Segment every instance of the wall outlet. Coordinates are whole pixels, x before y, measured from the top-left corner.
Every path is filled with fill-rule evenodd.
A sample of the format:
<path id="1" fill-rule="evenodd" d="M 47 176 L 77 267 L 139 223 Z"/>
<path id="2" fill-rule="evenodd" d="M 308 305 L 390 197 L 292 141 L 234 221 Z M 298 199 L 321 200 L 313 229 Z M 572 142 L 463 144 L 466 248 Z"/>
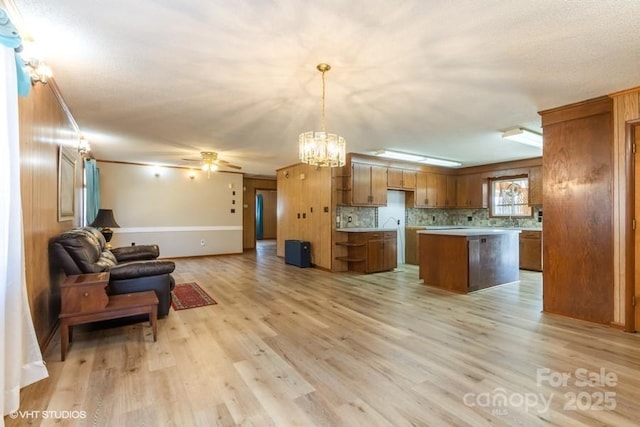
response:
<path id="1" fill-rule="evenodd" d="M 471 222 L 473 219 L 473 217 L 472 216 L 468 216 L 467 219 L 467 221 Z"/>
<path id="2" fill-rule="evenodd" d="M 200 244 L 201 246 L 205 246 L 206 244 L 205 239 L 201 239 Z"/>
<path id="3" fill-rule="evenodd" d="M 348 216 L 347 221 L 348 219 L 348 223 L 351 223 L 352 221 L 352 216 Z"/>

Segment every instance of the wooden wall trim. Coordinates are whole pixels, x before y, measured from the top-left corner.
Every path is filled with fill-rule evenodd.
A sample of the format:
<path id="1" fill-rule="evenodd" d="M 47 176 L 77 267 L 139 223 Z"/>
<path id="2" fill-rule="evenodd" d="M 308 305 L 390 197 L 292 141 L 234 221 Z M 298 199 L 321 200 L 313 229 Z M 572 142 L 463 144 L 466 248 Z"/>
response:
<path id="1" fill-rule="evenodd" d="M 141 166 L 155 167 L 175 169 L 190 170 L 200 170 L 200 167 L 196 166 L 188 166 L 168 165 L 148 163 L 137 162 L 121 161 L 108 160 L 96 159 L 97 162 L 126 165 Z M 223 170 L 218 171 L 210 173 L 222 172 L 227 173 L 244 174 L 243 172 L 235 171 Z"/>
<path id="2" fill-rule="evenodd" d="M 628 332 L 635 332 L 636 328 L 635 315 L 635 309 L 632 298 L 635 294 L 635 232 L 625 233 L 624 243 L 624 275 L 623 279 L 624 287 L 623 301 L 621 303 L 624 307 L 624 312 L 622 313 L 624 320 L 624 329 Z M 625 144 L 625 155 L 624 170 L 626 179 L 623 198 L 625 211 L 624 217 L 626 222 L 630 222 L 635 216 L 635 181 L 634 156 L 632 148 L 640 129 L 640 119 L 628 121 L 625 126 L 626 133 Z M 626 228 L 632 229 L 631 224 L 626 224 Z"/>
<path id="3" fill-rule="evenodd" d="M 571 120 L 579 119 L 595 115 L 606 113 L 611 111 L 611 98 L 608 96 L 604 96 L 595 98 L 556 108 L 540 111 L 539 113 L 542 117 L 542 127 L 557 123 L 565 122 Z"/>
<path id="4" fill-rule="evenodd" d="M 477 174 L 481 173 L 490 175 L 491 173 L 500 172 L 503 176 L 506 171 L 514 171 L 514 174 L 520 173 L 524 170 L 534 167 L 542 166 L 542 156 L 533 158 L 511 161 L 474 166 L 458 169 L 457 170 L 457 175 Z"/>
<path id="5" fill-rule="evenodd" d="M 628 240 L 633 238 L 634 233 L 630 225 L 634 217 L 635 207 L 628 199 L 629 193 L 634 194 L 634 168 L 628 163 L 633 161 L 633 155 L 629 152 L 630 146 L 628 124 L 640 121 L 640 87 L 637 88 L 621 91 L 611 95 L 614 104 L 613 115 L 614 124 L 613 130 L 614 175 L 613 184 L 614 206 L 614 217 L 613 221 L 614 231 L 614 323 L 624 326 L 629 331 L 634 327 L 629 321 L 629 309 L 634 292 L 631 283 L 635 281 L 635 260 L 634 251 L 629 251 L 629 244 Z"/>
<path id="6" fill-rule="evenodd" d="M 455 176 L 464 175 L 477 174 L 481 173 L 489 176 L 493 173 L 500 172 L 498 176 L 505 176 L 505 174 L 520 174 L 532 167 L 542 166 L 542 157 L 523 159 L 480 165 L 457 168 L 444 168 L 390 159 L 356 153 L 348 153 L 345 167 L 348 171 L 351 162 L 368 164 L 378 166 L 389 167 L 401 169 L 412 170 L 419 172 L 429 172 Z M 278 172 L 295 167 L 303 163 L 299 163 L 277 169 Z"/>
<path id="7" fill-rule="evenodd" d="M 610 95 L 608 96 L 613 98 L 629 94 L 635 94 L 640 93 L 640 86 L 636 86 L 636 87 L 631 88 L 616 92 L 609 94 Z"/>

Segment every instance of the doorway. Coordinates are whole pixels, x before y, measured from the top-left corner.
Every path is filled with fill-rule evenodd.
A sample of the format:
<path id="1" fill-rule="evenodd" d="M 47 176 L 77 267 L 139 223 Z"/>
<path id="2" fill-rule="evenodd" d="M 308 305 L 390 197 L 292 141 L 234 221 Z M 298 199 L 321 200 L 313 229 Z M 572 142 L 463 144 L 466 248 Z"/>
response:
<path id="1" fill-rule="evenodd" d="M 405 191 L 388 190 L 387 195 L 387 206 L 379 207 L 378 210 L 378 225 L 382 228 L 393 228 L 397 229 L 397 260 L 398 264 L 405 264 Z"/>
<path id="2" fill-rule="evenodd" d="M 256 241 L 269 240 L 275 240 L 277 237 L 277 190 L 256 190 L 255 201 L 256 213 L 255 211 Z"/>

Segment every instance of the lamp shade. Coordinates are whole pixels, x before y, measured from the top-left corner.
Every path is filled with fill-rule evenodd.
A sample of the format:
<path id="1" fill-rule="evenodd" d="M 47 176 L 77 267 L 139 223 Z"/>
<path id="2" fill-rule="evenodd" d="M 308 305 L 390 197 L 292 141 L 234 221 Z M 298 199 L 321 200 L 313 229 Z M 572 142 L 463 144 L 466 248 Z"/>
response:
<path id="1" fill-rule="evenodd" d="M 111 227 L 118 228 L 120 227 L 116 221 L 114 217 L 113 210 L 109 209 L 99 209 L 98 213 L 94 221 L 89 225 L 93 227 L 104 228 L 109 228 Z"/>

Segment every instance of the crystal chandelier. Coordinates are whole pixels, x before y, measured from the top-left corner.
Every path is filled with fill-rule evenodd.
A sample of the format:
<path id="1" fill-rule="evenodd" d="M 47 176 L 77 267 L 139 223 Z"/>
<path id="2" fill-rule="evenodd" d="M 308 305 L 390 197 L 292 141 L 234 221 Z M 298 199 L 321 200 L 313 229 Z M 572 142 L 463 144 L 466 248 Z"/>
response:
<path id="1" fill-rule="evenodd" d="M 322 63 L 317 65 L 317 69 L 322 73 L 322 108 L 321 106 L 322 132 L 309 131 L 299 134 L 299 157 L 301 162 L 321 167 L 336 167 L 345 165 L 345 156 L 346 146 L 344 137 L 334 134 L 328 134 L 326 131 L 325 106 L 325 73 L 331 69 L 330 65 Z"/>

